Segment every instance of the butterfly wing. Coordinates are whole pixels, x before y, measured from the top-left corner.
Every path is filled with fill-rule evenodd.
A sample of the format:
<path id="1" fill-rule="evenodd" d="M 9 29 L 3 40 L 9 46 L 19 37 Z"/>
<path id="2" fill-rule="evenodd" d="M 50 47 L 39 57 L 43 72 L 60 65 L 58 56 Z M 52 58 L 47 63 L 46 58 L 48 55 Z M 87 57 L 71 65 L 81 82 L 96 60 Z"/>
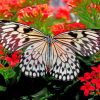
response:
<path id="1" fill-rule="evenodd" d="M 22 68 L 22 72 L 24 72 L 26 76 L 35 77 L 37 77 L 42 76 L 46 74 L 46 70 L 47 56 L 47 45 L 48 45 L 46 41 L 44 40 L 40 41 L 34 43 L 27 47 L 22 57 L 20 63 L 21 63 L 20 66 L 21 70 Z"/>
<path id="2" fill-rule="evenodd" d="M 66 81 L 71 80 L 75 77 L 76 77 L 79 72 L 79 62 L 77 58 L 76 53 L 77 53 L 83 56 L 88 56 L 94 53 L 98 50 L 100 50 L 100 30 L 92 30 L 86 29 L 88 30 L 77 30 L 63 33 L 58 35 L 53 38 L 52 49 L 52 54 L 51 58 L 53 63 L 52 62 L 51 74 L 56 78 L 60 80 L 65 80 L 63 81 L 68 80 Z"/>
<path id="3" fill-rule="evenodd" d="M 35 41 L 42 40 L 44 37 L 45 36 L 41 33 L 43 32 L 41 32 L 36 29 L 32 28 L 29 26 L 18 23 L 7 21 L 0 21 L 0 43 L 2 43 L 4 47 L 11 51 L 14 51 L 22 48 L 26 46 Z"/>
<path id="4" fill-rule="evenodd" d="M 52 55 L 51 57 L 52 61 L 52 65 L 51 72 L 50 72 L 53 76 L 59 80 L 67 81 L 66 80 L 68 81 L 71 80 L 75 78 L 79 72 L 79 62 L 75 54 L 72 49 L 58 42 L 53 42 L 52 45 Z"/>
<path id="5" fill-rule="evenodd" d="M 18 23 L 6 21 L 0 21 L 0 41 L 6 49 L 10 50 L 12 52 L 16 50 L 18 50 L 24 47 L 26 47 L 26 48 L 22 56 L 20 61 L 20 65 L 19 65 L 23 73 L 24 71 L 25 75 L 33 77 L 37 77 L 45 75 L 46 69 L 47 50 L 45 49 L 47 49 L 47 45 L 46 36 L 43 35 L 43 33 L 34 28 L 32 28 L 29 26 Z"/>
<path id="6" fill-rule="evenodd" d="M 89 56 L 94 53 L 96 53 L 96 51 L 100 50 L 100 30 L 95 30 L 88 29 L 84 30 L 76 30 L 67 32 L 60 34 L 53 38 L 55 39 L 55 40 L 63 44 L 64 44 L 69 47 L 74 51 L 79 54 L 83 56 Z"/>

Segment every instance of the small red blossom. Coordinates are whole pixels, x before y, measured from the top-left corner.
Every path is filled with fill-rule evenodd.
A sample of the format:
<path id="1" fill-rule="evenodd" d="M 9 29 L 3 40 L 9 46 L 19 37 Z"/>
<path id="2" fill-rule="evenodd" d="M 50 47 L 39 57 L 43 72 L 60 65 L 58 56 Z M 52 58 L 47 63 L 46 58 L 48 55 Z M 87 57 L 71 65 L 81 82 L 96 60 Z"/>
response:
<path id="1" fill-rule="evenodd" d="M 72 30 L 81 29 L 85 29 L 87 27 L 85 25 L 80 22 L 74 22 L 67 25 L 68 30 Z"/>
<path id="2" fill-rule="evenodd" d="M 90 95 L 94 95 L 92 94 L 93 92 L 97 95 L 100 95 L 100 91 L 99 93 L 100 89 L 100 66 L 99 64 L 96 68 L 95 66 L 91 67 L 92 71 L 90 73 L 88 72 L 85 73 L 84 76 L 79 78 L 82 83 L 83 81 L 83 87 L 82 85 L 80 89 L 84 91 L 84 95 L 86 96 Z"/>
<path id="3" fill-rule="evenodd" d="M 83 81 L 87 81 L 92 78 L 90 73 L 88 72 L 86 72 L 83 77 L 80 77 L 80 81 L 83 82 Z"/>
<path id="4" fill-rule="evenodd" d="M 98 67 L 93 66 L 92 68 L 91 66 L 91 69 L 98 73 L 100 72 L 100 65 L 98 65 Z"/>
<path id="5" fill-rule="evenodd" d="M 90 84 L 92 83 L 88 82 L 87 83 L 83 85 L 80 89 L 84 91 L 84 95 L 87 96 L 88 96 L 90 91 L 94 91 L 95 89 L 95 87 Z"/>
<path id="6" fill-rule="evenodd" d="M 60 24 L 56 24 L 50 27 L 50 28 L 54 35 L 57 35 L 63 32 L 67 31 L 65 27 L 66 27 L 66 23 L 58 23 Z"/>
<path id="7" fill-rule="evenodd" d="M 70 21 L 71 20 L 70 15 L 69 9 L 68 11 L 66 8 L 67 7 L 59 7 L 55 14 L 55 17 L 59 19 L 62 18 L 67 19 L 65 20 Z"/>
<path id="8" fill-rule="evenodd" d="M 100 81 L 97 81 L 96 83 L 96 87 L 99 91 L 100 89 Z"/>
<path id="9" fill-rule="evenodd" d="M 8 63 L 9 61 L 10 66 L 14 67 L 14 65 L 15 67 L 17 63 L 18 64 L 20 60 L 20 56 L 18 51 L 14 52 L 11 56 L 10 58 L 9 56 L 5 57 L 5 59 Z"/>

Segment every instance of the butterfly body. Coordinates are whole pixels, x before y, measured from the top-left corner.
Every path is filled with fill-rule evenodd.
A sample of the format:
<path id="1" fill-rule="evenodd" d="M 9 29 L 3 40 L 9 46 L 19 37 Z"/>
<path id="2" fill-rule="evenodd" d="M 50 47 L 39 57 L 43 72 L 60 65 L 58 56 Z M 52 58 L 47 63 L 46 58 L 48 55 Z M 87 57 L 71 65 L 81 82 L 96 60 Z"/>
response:
<path id="1" fill-rule="evenodd" d="M 59 80 L 67 81 L 72 80 L 78 75 L 80 67 L 79 61 L 77 57 L 76 53 L 82 56 L 89 56 L 95 53 L 96 53 L 96 51 L 100 50 L 100 30 L 85 29 L 83 30 L 76 30 L 65 32 L 53 37 L 44 35 L 42 32 L 34 28 L 32 28 L 29 26 L 18 23 L 6 21 L 1 21 L 0 24 L 0 41 L 6 49 L 7 49 L 13 52 L 14 51 L 21 49 L 25 47 L 26 48 L 21 58 L 19 67 L 20 67 L 22 72 L 24 72 L 26 76 L 34 77 L 38 77 L 46 75 L 48 73 L 49 73 L 54 77 Z"/>

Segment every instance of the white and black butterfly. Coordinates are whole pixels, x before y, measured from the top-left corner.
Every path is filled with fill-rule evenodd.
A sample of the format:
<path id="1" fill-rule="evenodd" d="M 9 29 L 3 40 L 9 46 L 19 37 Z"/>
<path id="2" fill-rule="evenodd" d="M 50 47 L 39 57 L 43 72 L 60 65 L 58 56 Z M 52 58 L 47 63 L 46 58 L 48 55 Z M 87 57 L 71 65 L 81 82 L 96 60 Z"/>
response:
<path id="1" fill-rule="evenodd" d="M 0 41 L 3 45 L 6 48 L 11 51 L 15 51 L 23 48 L 26 47 L 26 48 L 22 56 L 20 61 L 20 65 L 21 71 L 25 73 L 26 76 L 35 77 L 43 76 L 48 72 L 57 79 L 60 80 L 66 81 L 73 80 L 75 76 L 76 77 L 79 72 L 79 62 L 75 53 L 77 53 L 83 56 L 89 56 L 94 53 L 96 53 L 97 50 L 100 50 L 100 30 L 85 29 L 83 30 L 77 30 L 65 32 L 56 36 L 53 37 L 44 35 L 43 33 L 36 29 L 29 26 L 18 23 L 6 21 L 0 21 Z"/>

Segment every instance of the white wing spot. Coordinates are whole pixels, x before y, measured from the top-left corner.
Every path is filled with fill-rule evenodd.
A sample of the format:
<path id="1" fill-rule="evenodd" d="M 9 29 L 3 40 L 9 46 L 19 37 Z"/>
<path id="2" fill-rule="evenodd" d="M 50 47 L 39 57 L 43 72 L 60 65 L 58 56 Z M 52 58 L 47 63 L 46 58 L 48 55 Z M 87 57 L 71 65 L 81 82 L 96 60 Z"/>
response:
<path id="1" fill-rule="evenodd" d="M 36 73 L 34 71 L 33 76 L 34 77 L 36 77 Z"/>
<path id="2" fill-rule="evenodd" d="M 25 67 L 22 67 L 22 72 L 24 72 L 25 71 Z"/>
<path id="3" fill-rule="evenodd" d="M 27 77 L 29 72 L 27 70 L 26 72 L 25 70 L 25 74 Z"/>

